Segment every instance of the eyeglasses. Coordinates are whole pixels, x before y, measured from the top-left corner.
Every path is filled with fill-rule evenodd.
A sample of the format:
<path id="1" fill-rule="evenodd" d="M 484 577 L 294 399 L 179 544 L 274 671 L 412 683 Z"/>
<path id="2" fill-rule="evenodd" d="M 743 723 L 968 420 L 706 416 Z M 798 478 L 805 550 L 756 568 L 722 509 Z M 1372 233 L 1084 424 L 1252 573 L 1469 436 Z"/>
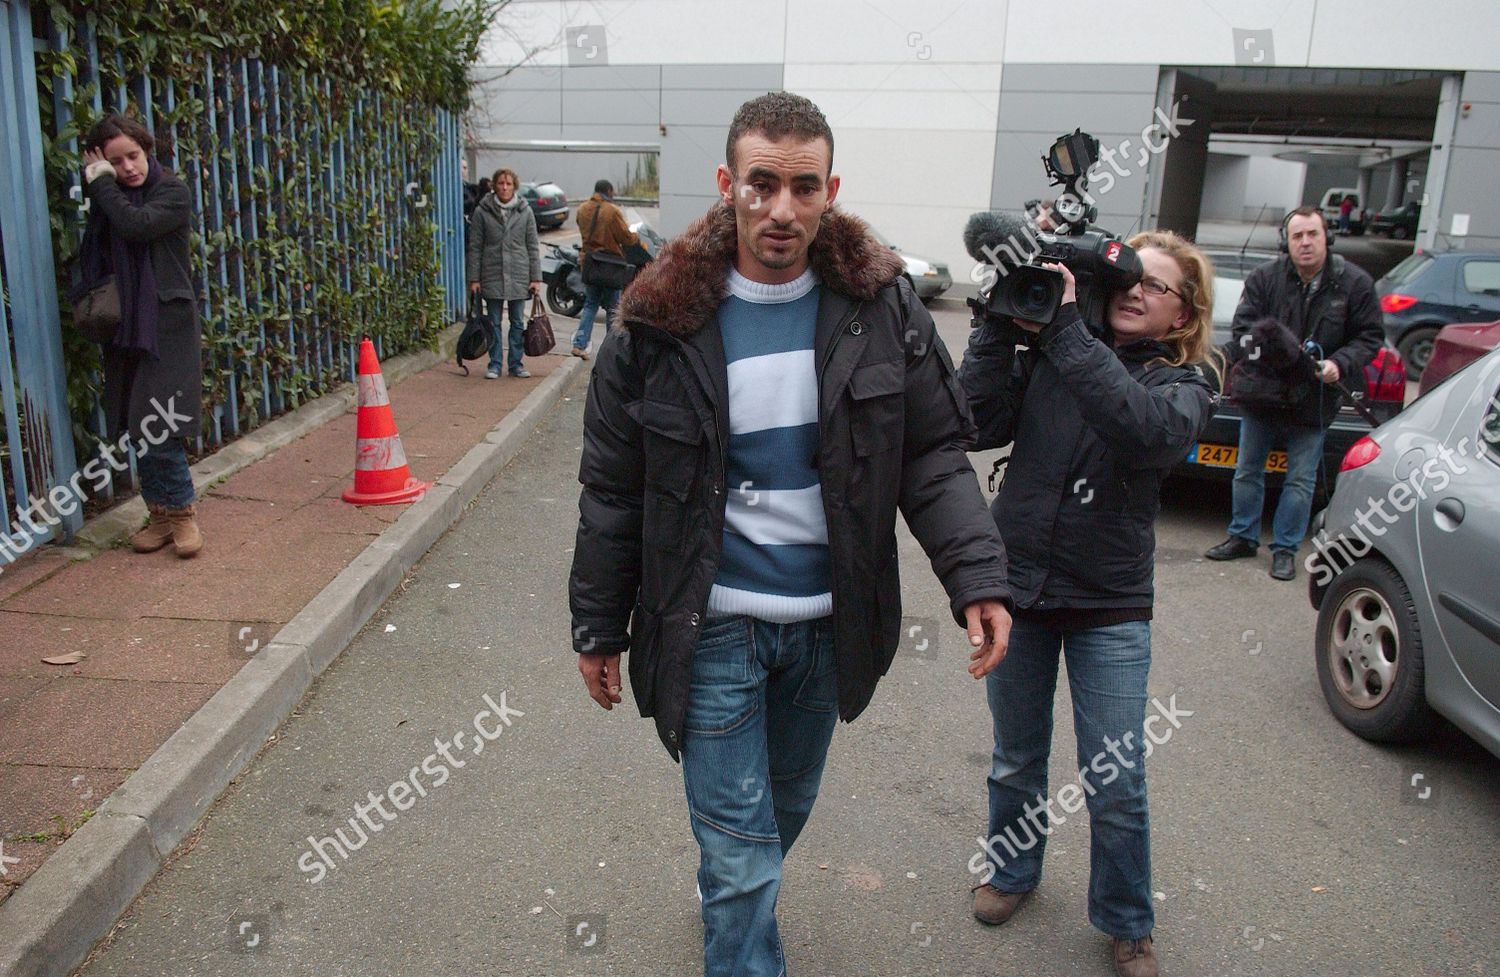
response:
<path id="1" fill-rule="evenodd" d="M 1143 290 L 1151 295 L 1162 296 L 1171 293 L 1186 301 L 1185 295 L 1180 291 L 1171 287 L 1159 279 L 1151 277 L 1143 277 L 1140 283 Z"/>

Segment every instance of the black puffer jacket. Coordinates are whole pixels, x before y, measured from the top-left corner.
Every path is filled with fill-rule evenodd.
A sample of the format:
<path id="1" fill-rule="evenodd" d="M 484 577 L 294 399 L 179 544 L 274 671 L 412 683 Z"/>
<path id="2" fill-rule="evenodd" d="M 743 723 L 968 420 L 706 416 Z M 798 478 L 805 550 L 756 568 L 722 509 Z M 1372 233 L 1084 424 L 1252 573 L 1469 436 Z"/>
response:
<path id="1" fill-rule="evenodd" d="M 1193 367 L 1172 367 L 1160 361 L 1172 349 L 1151 339 L 1130 343 L 1115 351 L 1087 331 L 1074 306 L 1064 306 L 1057 324 L 1033 339 L 1033 348 L 1017 353 L 1012 328 L 984 324 L 973 330 L 960 377 L 978 427 L 978 449 L 1013 446 L 1002 487 L 991 508 L 1009 554 L 1009 581 L 1017 609 L 1149 608 L 1153 600 L 1154 528 L 1161 480 L 1195 440 L 1211 414 L 1215 393 L 1203 374 Z"/>
<path id="2" fill-rule="evenodd" d="M 1289 256 L 1283 254 L 1250 272 L 1233 320 L 1233 338 L 1223 351 L 1231 366 L 1244 352 L 1246 338 L 1257 321 L 1271 317 L 1287 326 L 1299 340 L 1317 342 L 1325 357 L 1337 363 L 1344 383 L 1355 391 L 1364 388 L 1363 372 L 1383 343 L 1382 315 L 1370 275 L 1338 255 L 1329 255 L 1318 286 L 1304 306 L 1298 273 Z M 1310 375 L 1302 363 L 1293 368 L 1294 375 L 1312 387 L 1312 395 L 1304 397 L 1295 408 L 1283 411 L 1256 409 L 1256 414 L 1280 415 L 1296 425 L 1328 427 L 1339 413 L 1340 395 L 1337 389 Z"/>
<path id="3" fill-rule="evenodd" d="M 626 291 L 621 305 L 626 329 L 607 335 L 593 369 L 586 408 L 579 529 L 569 589 L 576 651 L 628 655 L 631 686 L 642 715 L 655 717 L 660 738 L 675 759 L 681 747 L 693 652 L 721 555 L 726 498 L 724 450 L 729 441 L 727 368 L 716 315 L 736 246 L 734 211 L 720 204 L 667 246 Z M 867 706 L 898 645 L 901 615 L 895 524 L 898 506 L 946 590 L 957 622 L 969 604 L 986 598 L 1008 602 L 1003 544 L 985 508 L 966 451 L 974 431 L 949 356 L 936 335 L 932 319 L 900 276 L 900 260 L 872 237 L 863 221 L 834 211 L 826 215 L 809 253 L 822 285 L 816 326 L 819 444 L 816 460 L 830 545 L 839 714 L 848 722 Z"/>

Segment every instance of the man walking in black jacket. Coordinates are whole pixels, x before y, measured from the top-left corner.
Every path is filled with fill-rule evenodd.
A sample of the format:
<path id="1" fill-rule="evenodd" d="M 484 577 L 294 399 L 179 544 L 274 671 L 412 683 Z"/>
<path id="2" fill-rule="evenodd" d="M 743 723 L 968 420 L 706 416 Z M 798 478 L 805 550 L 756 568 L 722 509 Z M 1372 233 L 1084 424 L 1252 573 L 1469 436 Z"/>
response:
<path id="1" fill-rule="evenodd" d="M 840 184 L 832 172 L 833 134 L 815 104 L 786 92 L 747 101 L 736 114 L 717 179 L 722 202 L 671 243 L 625 292 L 621 312 L 626 328 L 606 335 L 592 374 L 586 410 L 579 527 L 570 587 L 575 649 L 590 696 L 606 710 L 621 702 L 620 655 L 628 649 L 633 696 L 682 770 L 700 862 L 707 977 L 776 977 L 786 972 L 775 915 L 782 861 L 812 812 L 836 718 L 852 720 L 864 709 L 893 658 L 902 625 L 894 520 L 899 507 L 948 593 L 953 617 L 969 631 L 971 674 L 981 678 L 1004 657 L 1010 627 L 1003 547 L 964 451 L 974 431 L 950 361 L 930 318 L 902 277 L 900 260 L 857 219 L 831 209 Z"/>
<path id="2" fill-rule="evenodd" d="M 1264 467 L 1274 445 L 1284 445 L 1288 462 L 1285 480 L 1272 522 L 1272 578 L 1289 581 L 1295 577 L 1295 553 L 1307 529 L 1326 430 L 1340 410 L 1337 385 L 1344 379 L 1358 384 L 1382 342 L 1381 314 L 1369 274 L 1329 252 L 1328 226 L 1318 207 L 1296 208 L 1281 225 L 1284 254 L 1250 273 L 1233 322 L 1233 340 L 1225 350 L 1234 377 L 1235 364 L 1248 369 L 1257 350 L 1247 351 L 1254 325 L 1270 317 L 1288 328 L 1299 343 L 1309 344 L 1319 363 L 1313 376 L 1312 365 L 1296 361 L 1287 369 L 1285 404 L 1252 408 L 1241 403 L 1242 422 L 1232 493 L 1232 514 L 1227 539 L 1204 553 L 1209 559 L 1226 560 L 1255 556 L 1259 545 L 1264 493 Z"/>

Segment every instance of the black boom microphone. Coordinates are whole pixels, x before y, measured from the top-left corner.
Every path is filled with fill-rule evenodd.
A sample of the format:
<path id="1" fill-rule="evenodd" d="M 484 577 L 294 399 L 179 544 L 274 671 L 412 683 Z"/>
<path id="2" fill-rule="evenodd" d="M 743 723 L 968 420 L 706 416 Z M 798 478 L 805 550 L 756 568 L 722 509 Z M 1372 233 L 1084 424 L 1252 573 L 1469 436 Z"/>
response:
<path id="1" fill-rule="evenodd" d="M 1021 217 L 999 212 L 986 211 L 973 213 L 968 220 L 962 235 L 966 251 L 976 262 L 1013 267 L 1024 263 L 1039 250 L 1036 228 Z"/>

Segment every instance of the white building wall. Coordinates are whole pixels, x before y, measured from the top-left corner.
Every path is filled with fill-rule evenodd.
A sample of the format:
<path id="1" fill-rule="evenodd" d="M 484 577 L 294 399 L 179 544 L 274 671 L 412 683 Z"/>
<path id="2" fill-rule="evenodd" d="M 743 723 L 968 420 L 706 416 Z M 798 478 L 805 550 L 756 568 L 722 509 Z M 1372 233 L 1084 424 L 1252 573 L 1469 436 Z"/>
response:
<path id="1" fill-rule="evenodd" d="M 525 65 L 537 78 L 559 69 L 564 77 L 533 111 L 512 104 L 511 117 L 525 119 L 523 138 L 546 138 L 548 113 L 558 113 L 557 130 L 585 139 L 591 126 L 608 135 L 620 113 L 609 99 L 630 110 L 632 135 L 641 131 L 638 117 L 654 113 L 662 134 L 663 230 L 674 234 L 714 199 L 712 176 L 731 114 L 740 100 L 774 85 L 810 96 L 822 107 L 834 130 L 843 206 L 872 220 L 902 246 L 948 262 L 960 281 L 970 265 L 958 235 L 968 213 L 1032 196 L 1030 167 L 1053 136 L 1073 126 L 1075 116 L 1108 112 L 1112 65 L 1121 67 L 1116 103 L 1129 106 L 1104 133 L 1137 131 L 1150 121 L 1142 75 L 1161 65 L 1351 66 L 1500 71 L 1500 3 L 1495 0 L 1430 0 L 1414 8 L 1408 0 L 1235 0 L 1154 0 L 1148 6 L 1107 0 L 1075 0 L 1065 8 L 1024 0 L 520 0 L 507 6 L 484 45 L 484 62 Z M 1063 76 L 1053 98 L 1056 125 L 1039 140 L 1033 131 L 1006 133 L 1002 119 L 1024 108 L 1034 79 L 1049 65 Z M 1283 201 L 1293 178 L 1286 169 L 1257 162 L 1247 192 Z M 1107 208 L 1130 214 L 1139 207 L 1136 182 L 1117 188 Z M 1006 64 L 1013 67 L 1019 88 L 1006 109 Z M 1087 85 L 1066 87 L 1073 65 L 1087 71 Z M 587 94 L 566 76 L 591 68 Z M 608 82 L 617 73 L 629 83 L 613 93 Z M 653 70 L 661 76 L 655 87 L 643 79 Z"/>

